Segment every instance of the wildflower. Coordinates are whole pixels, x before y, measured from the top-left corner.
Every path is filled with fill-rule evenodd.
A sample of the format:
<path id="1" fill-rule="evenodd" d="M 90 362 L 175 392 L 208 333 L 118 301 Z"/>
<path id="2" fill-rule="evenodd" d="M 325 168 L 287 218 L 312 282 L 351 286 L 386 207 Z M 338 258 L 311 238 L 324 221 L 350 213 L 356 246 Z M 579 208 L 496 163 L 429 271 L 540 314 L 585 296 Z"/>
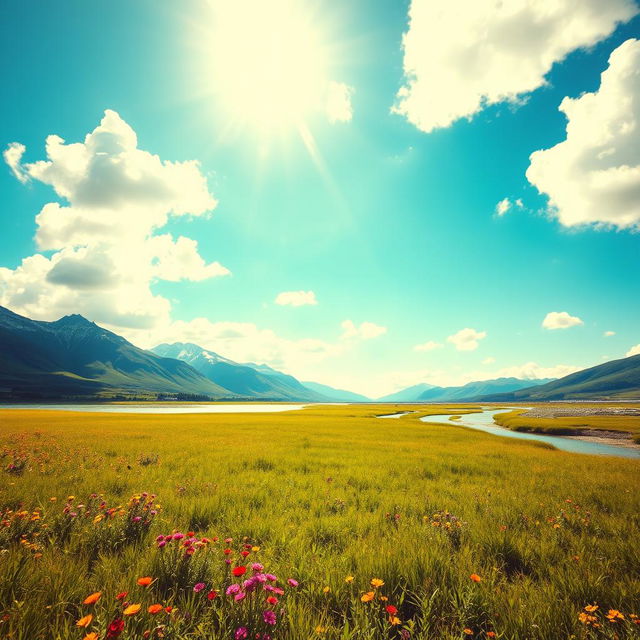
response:
<path id="1" fill-rule="evenodd" d="M 272 581 L 270 582 L 275 582 L 278 580 L 276 576 L 273 574 L 265 574 L 267 580 Z"/>
<path id="2" fill-rule="evenodd" d="M 83 604 L 87 605 L 91 605 L 96 603 L 100 598 L 102 594 L 102 592 L 95 592 L 87 597 L 83 602 Z"/>
<path id="3" fill-rule="evenodd" d="M 246 597 L 246 593 L 242 591 L 240 591 L 234 596 L 234 600 L 237 602 L 239 602 L 245 599 Z"/>
<path id="4" fill-rule="evenodd" d="M 240 627 L 236 629 L 234 637 L 235 640 L 245 640 L 248 636 L 248 632 L 246 627 Z"/>
<path id="5" fill-rule="evenodd" d="M 287 582 L 292 587 L 298 587 L 299 585 L 298 581 L 292 578 L 289 578 Z"/>
<path id="6" fill-rule="evenodd" d="M 98 633 L 94 632 L 91 632 L 84 636 L 83 640 L 98 640 Z"/>
<path id="7" fill-rule="evenodd" d="M 207 594 L 207 599 L 211 601 L 211 600 L 215 599 L 218 595 L 218 593 L 214 590 L 210 590 Z"/>
<path id="8" fill-rule="evenodd" d="M 385 608 L 385 609 L 390 615 L 394 615 L 397 614 L 398 610 L 395 606 L 391 605 L 387 605 Z"/>
<path id="9" fill-rule="evenodd" d="M 478 583 L 482 581 L 481 577 L 477 574 L 474 573 L 470 575 L 470 579 L 474 582 Z"/>
<path id="10" fill-rule="evenodd" d="M 469 628 L 465 628 L 463 631 L 463 633 L 470 636 L 474 634 L 473 630 Z"/>
<path id="11" fill-rule="evenodd" d="M 162 548 L 166 546 L 166 541 L 164 540 L 162 540 L 158 542 L 157 545 L 158 548 Z"/>
<path id="12" fill-rule="evenodd" d="M 254 553 L 260 551 L 260 547 L 258 546 L 253 546 L 251 549 Z"/>
<path id="13" fill-rule="evenodd" d="M 395 626 L 401 624 L 401 620 L 396 616 L 390 616 L 389 621 L 392 626 Z"/>
<path id="14" fill-rule="evenodd" d="M 226 595 L 234 595 L 240 592 L 240 586 L 237 584 L 232 584 L 227 588 L 226 593 Z"/>
<path id="15" fill-rule="evenodd" d="M 377 578 L 373 578 L 371 581 L 371 586 L 375 587 L 373 588 L 378 588 L 384 585 L 385 584 L 383 580 Z"/>
<path id="16" fill-rule="evenodd" d="M 129 616 L 137 614 L 140 610 L 141 608 L 141 604 L 132 604 L 127 607 L 123 610 L 123 615 Z"/>
<path id="17" fill-rule="evenodd" d="M 373 591 L 369 591 L 361 596 L 361 601 L 366 603 L 372 601 L 375 597 L 375 592 Z"/>
<path id="18" fill-rule="evenodd" d="M 267 603 L 271 605 L 275 605 L 278 603 L 278 599 L 277 598 L 273 596 L 269 596 L 268 598 L 267 596 Z"/>
<path id="19" fill-rule="evenodd" d="M 491 631 L 488 631 L 486 634 L 487 638 L 495 638 L 497 637 L 495 632 Z"/>
<path id="20" fill-rule="evenodd" d="M 323 589 L 323 593 L 325 593 L 326 594 L 330 592 L 330 588 L 329 586 L 325 586 Z"/>
<path id="21" fill-rule="evenodd" d="M 227 548 L 223 550 L 223 552 L 225 555 L 229 555 L 232 554 L 232 550 L 228 548 Z"/>
<path id="22" fill-rule="evenodd" d="M 319 625 L 315 628 L 315 632 L 318 634 L 323 634 L 326 632 L 327 628 L 322 626 L 323 625 Z"/>
<path id="23" fill-rule="evenodd" d="M 594 604 L 592 605 L 588 605 L 584 607 L 584 610 L 590 613 L 592 613 L 598 610 L 598 605 Z"/>
<path id="24" fill-rule="evenodd" d="M 201 582 L 194 585 L 193 590 L 196 593 L 198 593 L 203 590 L 206 586 L 204 583 Z"/>
<path id="25" fill-rule="evenodd" d="M 152 578 L 147 576 L 148 577 L 141 577 L 137 579 L 137 584 L 144 587 L 148 587 L 152 582 L 153 580 Z"/>
<path id="26" fill-rule="evenodd" d="M 249 554 L 250 556 L 250 552 L 246 550 L 243 550 L 241 553 L 241 554 L 245 559 Z"/>
<path id="27" fill-rule="evenodd" d="M 244 566 L 238 566 L 232 569 L 232 574 L 236 577 L 243 576 L 246 572 L 246 567 Z"/>
<path id="28" fill-rule="evenodd" d="M 606 615 L 607 619 L 611 622 L 613 623 L 619 620 L 624 620 L 624 615 L 619 611 L 614 609 L 610 609 Z"/>
<path id="29" fill-rule="evenodd" d="M 264 568 L 262 564 L 260 563 L 252 563 L 251 565 L 251 569 L 255 572 L 261 572 Z"/>
<path id="30" fill-rule="evenodd" d="M 116 638 L 121 634 L 124 629 L 125 624 L 123 619 L 119 619 L 117 618 L 112 621 L 109 626 L 107 630 L 107 638 Z"/>
<path id="31" fill-rule="evenodd" d="M 163 606 L 160 604 L 153 604 L 148 607 L 148 612 L 153 615 L 157 614 L 158 613 L 163 610 Z"/>
<path id="32" fill-rule="evenodd" d="M 269 610 L 265 610 L 263 613 L 263 619 L 265 623 L 271 625 L 275 625 L 276 623 L 276 615 L 273 611 Z"/>
<path id="33" fill-rule="evenodd" d="M 82 617 L 76 622 L 76 626 L 85 628 L 89 626 L 91 623 L 93 619 L 93 614 L 89 614 Z"/>
<path id="34" fill-rule="evenodd" d="M 349 584 L 353 582 L 355 577 L 350 575 L 345 578 L 345 582 Z"/>
<path id="35" fill-rule="evenodd" d="M 128 594 L 127 590 L 123 592 L 121 592 L 116 595 L 116 600 L 124 600 Z"/>

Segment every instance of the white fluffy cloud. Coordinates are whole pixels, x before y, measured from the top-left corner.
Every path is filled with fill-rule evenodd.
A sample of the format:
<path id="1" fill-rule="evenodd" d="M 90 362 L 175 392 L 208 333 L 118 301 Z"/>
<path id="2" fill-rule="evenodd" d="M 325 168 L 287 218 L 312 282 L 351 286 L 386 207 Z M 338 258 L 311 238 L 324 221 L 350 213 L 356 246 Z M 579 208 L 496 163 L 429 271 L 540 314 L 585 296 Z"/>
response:
<path id="1" fill-rule="evenodd" d="M 307 305 L 318 305 L 314 291 L 305 291 L 301 290 L 299 291 L 292 291 L 282 292 L 277 295 L 274 302 L 279 305 L 297 307 Z"/>
<path id="2" fill-rule="evenodd" d="M 575 49 L 592 45 L 608 36 L 619 22 L 627 21 L 639 11 L 633 0 L 445 0 L 412 0 L 409 11 L 409 28 L 403 37 L 405 85 L 400 89 L 394 109 L 424 132 L 448 126 L 457 119 L 472 116 L 487 105 L 506 101 L 517 102 L 526 94 L 545 84 L 545 76 L 553 65 Z"/>
<path id="3" fill-rule="evenodd" d="M 616 333 L 615 331 L 605 331 L 603 334 L 604 337 L 611 337 L 617 334 Z"/>
<path id="4" fill-rule="evenodd" d="M 575 326 L 584 324 L 582 320 L 579 317 L 571 316 L 568 312 L 564 311 L 562 312 L 549 312 L 545 317 L 542 323 L 542 327 L 549 330 L 566 329 Z"/>
<path id="5" fill-rule="evenodd" d="M 374 323 L 365 321 L 358 325 L 356 325 L 349 319 L 342 322 L 341 325 L 343 332 L 341 338 L 343 340 L 369 340 L 381 336 L 387 332 L 387 328 Z"/>
<path id="6" fill-rule="evenodd" d="M 25 183 L 28 181 L 28 176 L 21 164 L 22 157 L 27 148 L 21 143 L 14 142 L 9 144 L 7 148 L 3 153 L 3 158 L 13 174 L 20 182 Z"/>
<path id="7" fill-rule="evenodd" d="M 521 199 L 517 199 L 513 201 L 508 198 L 504 198 L 503 200 L 499 201 L 495 208 L 495 212 L 499 217 L 503 216 L 511 210 L 515 208 L 522 209 L 524 205 Z"/>
<path id="8" fill-rule="evenodd" d="M 331 123 L 342 122 L 350 122 L 353 116 L 352 97 L 355 89 L 344 83 L 340 83 L 333 81 L 328 84 L 327 94 L 326 111 L 327 117 Z"/>
<path id="9" fill-rule="evenodd" d="M 414 350 L 418 352 L 426 352 L 441 348 L 444 346 L 442 344 L 434 341 L 427 341 L 427 342 L 420 344 L 414 346 Z"/>
<path id="10" fill-rule="evenodd" d="M 54 252 L 48 257 L 40 253 L 26 257 L 16 269 L 0 268 L 0 304 L 36 319 L 52 319 L 68 313 L 81 313 L 92 319 L 118 327 L 143 327 L 167 320 L 170 309 L 169 300 L 152 293 L 150 286 L 154 280 L 200 280 L 228 274 L 228 270 L 217 262 L 207 263 L 199 253 L 196 241 L 181 235 L 176 240 L 169 234 L 155 234 L 172 216 L 203 215 L 217 205 L 196 162 L 169 162 L 138 148 L 136 132 L 115 112 L 107 109 L 100 124 L 80 142 L 67 144 L 57 135 L 48 136 L 46 143 L 47 160 L 22 165 L 23 145 L 12 143 L 3 155 L 16 177 L 22 181 L 35 180 L 51 186 L 64 203 L 50 202 L 36 216 L 36 242 L 39 249 Z"/>
<path id="11" fill-rule="evenodd" d="M 479 345 L 479 341 L 486 337 L 487 333 L 483 331 L 479 332 L 471 328 L 465 328 L 448 337 L 447 341 L 453 344 L 458 351 L 469 351 L 476 350 Z"/>
<path id="12" fill-rule="evenodd" d="M 531 155 L 526 177 L 540 192 L 548 196 L 550 211 L 556 215 L 561 224 L 568 226 L 591 224 L 623 228 L 640 227 L 640 109 L 640 40 L 629 39 L 613 51 L 609 59 L 609 66 L 602 74 L 599 90 L 574 99 L 565 97 L 559 108 L 567 117 L 566 139 L 550 149 L 536 151 Z"/>
<path id="13" fill-rule="evenodd" d="M 625 357 L 628 357 L 636 355 L 640 355 L 640 343 L 630 348 L 628 352 L 625 355 Z"/>

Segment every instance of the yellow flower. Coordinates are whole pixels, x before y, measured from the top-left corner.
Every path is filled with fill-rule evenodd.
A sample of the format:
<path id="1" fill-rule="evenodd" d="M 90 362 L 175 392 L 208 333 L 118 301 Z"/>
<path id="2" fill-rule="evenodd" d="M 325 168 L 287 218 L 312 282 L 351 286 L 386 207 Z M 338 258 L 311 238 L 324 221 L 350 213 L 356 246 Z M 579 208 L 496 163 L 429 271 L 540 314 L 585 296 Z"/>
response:
<path id="1" fill-rule="evenodd" d="M 346 583 L 352 583 L 354 580 L 354 576 L 349 575 L 349 576 L 346 577 L 345 580 Z"/>
<path id="2" fill-rule="evenodd" d="M 326 627 L 319 625 L 315 628 L 315 632 L 318 634 L 323 634 L 327 631 Z"/>
<path id="3" fill-rule="evenodd" d="M 139 612 L 141 608 L 141 604 L 132 604 L 127 607 L 123 610 L 123 615 L 129 616 L 134 615 Z"/>
<path id="4" fill-rule="evenodd" d="M 383 580 L 377 578 L 373 578 L 371 581 L 371 586 L 375 587 L 373 588 L 378 588 L 384 585 L 385 584 Z"/>
<path id="5" fill-rule="evenodd" d="M 330 588 L 329 586 L 325 586 L 323 589 L 323 593 L 325 593 L 325 594 L 330 592 Z"/>
<path id="6" fill-rule="evenodd" d="M 252 549 L 253 552 L 257 552 L 260 551 L 260 546 L 253 546 Z"/>
<path id="7" fill-rule="evenodd" d="M 373 591 L 369 591 L 361 596 L 361 601 L 367 603 L 365 602 L 369 602 L 373 600 L 375 596 L 375 592 Z"/>
<path id="8" fill-rule="evenodd" d="M 389 623 L 394 626 L 401 624 L 401 620 L 396 616 L 390 616 Z"/>
<path id="9" fill-rule="evenodd" d="M 88 614 L 79 619 L 76 623 L 76 626 L 85 628 L 88 627 L 91 623 L 93 619 L 93 615 L 92 614 Z"/>
<path id="10" fill-rule="evenodd" d="M 585 611 L 590 612 L 594 612 L 599 609 L 598 605 L 594 604 L 592 605 L 588 605 L 584 607 Z"/>
<path id="11" fill-rule="evenodd" d="M 97 592 L 90 594 L 92 595 L 87 596 L 83 602 L 83 604 L 87 605 L 91 605 L 94 604 L 101 598 L 102 592 Z"/>

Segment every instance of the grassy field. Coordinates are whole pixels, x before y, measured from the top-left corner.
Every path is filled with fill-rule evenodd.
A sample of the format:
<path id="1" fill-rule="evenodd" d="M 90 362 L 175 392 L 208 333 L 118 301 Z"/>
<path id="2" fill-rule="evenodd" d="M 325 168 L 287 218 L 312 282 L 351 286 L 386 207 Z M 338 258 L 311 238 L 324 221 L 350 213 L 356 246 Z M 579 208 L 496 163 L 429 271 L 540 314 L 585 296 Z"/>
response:
<path id="1" fill-rule="evenodd" d="M 540 640 L 639 637 L 640 589 L 640 461 L 567 454 L 539 444 L 501 438 L 457 426 L 418 422 L 425 410 L 393 420 L 377 420 L 376 414 L 393 412 L 393 406 L 318 406 L 290 413 L 170 415 L 90 414 L 54 411 L 0 410 L 0 510 L 0 638 L 30 639 L 166 638 L 336 640 L 503 638 Z M 443 413 L 443 407 L 429 407 L 429 413 Z"/>
<path id="2" fill-rule="evenodd" d="M 636 416 L 621 416 L 587 415 L 567 417 L 563 416 L 551 418 L 522 416 L 527 410 L 512 410 L 514 411 L 496 415 L 495 421 L 502 426 L 518 431 L 542 433 L 553 435 L 577 435 L 586 430 L 603 430 L 620 431 L 629 433 L 635 442 L 640 444 L 640 418 Z M 564 408 L 569 405 L 557 405 Z M 637 407 L 639 405 L 628 405 Z"/>

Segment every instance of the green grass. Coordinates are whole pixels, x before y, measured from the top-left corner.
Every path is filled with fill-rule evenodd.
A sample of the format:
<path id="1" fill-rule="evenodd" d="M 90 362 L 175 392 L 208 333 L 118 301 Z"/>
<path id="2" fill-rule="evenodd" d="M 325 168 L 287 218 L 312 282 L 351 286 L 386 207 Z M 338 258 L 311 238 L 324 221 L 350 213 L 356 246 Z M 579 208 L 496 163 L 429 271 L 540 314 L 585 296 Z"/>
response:
<path id="1" fill-rule="evenodd" d="M 494 418 L 495 422 L 502 426 L 517 431 L 541 433 L 556 435 L 578 435 L 585 430 L 604 430 L 619 431 L 629 433 L 635 442 L 640 444 L 640 417 L 634 416 L 605 416 L 601 415 L 566 417 L 542 418 L 522 416 L 527 410 L 514 410 L 508 413 L 498 414 Z"/>
<path id="2" fill-rule="evenodd" d="M 232 581 L 223 548 L 232 548 L 233 565 L 259 561 L 282 581 L 292 576 L 300 587 L 287 589 L 273 609 L 279 617 L 270 637 L 284 640 L 414 638 L 421 640 L 499 637 L 508 639 L 629 638 L 640 636 L 629 614 L 640 614 L 640 465 L 639 461 L 574 455 L 536 444 L 492 436 L 458 426 L 420 423 L 418 416 L 448 411 L 440 407 L 408 407 L 419 411 L 396 420 L 378 420 L 374 415 L 393 412 L 394 406 L 319 406 L 292 413 L 181 415 L 90 414 L 54 411 L 0 411 L 0 448 L 4 472 L 0 473 L 0 568 L 0 638 L 82 638 L 90 631 L 103 638 L 107 624 L 123 612 L 115 594 L 128 590 L 127 602 L 143 605 L 140 612 L 128 618 L 121 638 L 147 637 L 232 639 L 236 628 L 247 625 L 251 639 L 268 629 L 261 617 L 266 593 L 256 592 L 237 604 L 223 592 Z M 189 560 L 171 544 L 158 550 L 155 537 L 175 530 L 220 540 L 203 545 Z M 131 496 L 144 491 L 156 494 L 160 509 L 153 519 Z M 93 493 L 102 495 L 108 507 L 123 507 L 111 518 L 94 522 L 99 499 L 88 500 Z M 596 602 L 596 628 L 578 620 L 586 605 Z M 147 614 L 148 605 L 174 606 L 173 613 Z M 620 610 L 626 619 L 611 623 L 603 616 L 610 609 Z M 401 624 L 391 626 L 386 605 L 396 606 Z M 95 605 L 81 605 L 86 596 L 100 590 L 103 595 Z M 239 553 L 245 543 L 258 548 L 242 563 Z M 74 626 L 88 612 L 95 616 L 87 629 Z M 143 575 L 155 580 L 147 589 L 135 583 Z M 68 495 L 77 517 L 63 513 Z M 205 597 L 211 587 L 223 593 L 211 601 Z M 386 582 L 376 590 L 369 585 L 372 577 Z M 208 586 L 198 594 L 192 589 L 199 580 Z M 377 596 L 369 603 L 360 600 L 369 590 Z M 458 415 L 473 407 L 449 408 Z M 142 523 L 131 521 L 140 512 Z"/>

